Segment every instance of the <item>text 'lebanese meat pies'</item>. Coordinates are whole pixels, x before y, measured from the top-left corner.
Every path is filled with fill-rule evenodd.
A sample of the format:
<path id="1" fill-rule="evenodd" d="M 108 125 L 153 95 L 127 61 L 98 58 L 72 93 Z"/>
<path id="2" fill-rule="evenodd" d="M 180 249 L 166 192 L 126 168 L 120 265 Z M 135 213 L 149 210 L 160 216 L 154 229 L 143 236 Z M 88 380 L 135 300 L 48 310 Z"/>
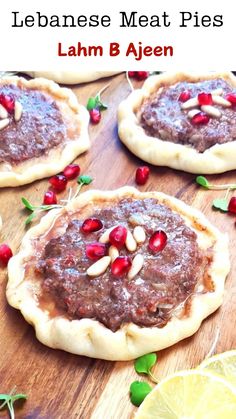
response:
<path id="1" fill-rule="evenodd" d="M 70 89 L 61 88 L 54 82 L 41 78 L 28 80 L 14 76 L 0 79 L 0 187 L 22 185 L 60 172 L 66 165 L 70 163 L 80 154 L 89 148 L 88 124 L 89 118 L 87 110 L 79 104 L 76 97 Z"/>
<path id="2" fill-rule="evenodd" d="M 20 251 L 8 262 L 9 278 L 7 289 L 7 297 L 9 304 L 20 310 L 27 321 L 35 327 L 37 338 L 46 345 L 77 354 L 109 360 L 126 360 L 167 347 L 195 333 L 203 320 L 222 304 L 225 279 L 229 270 L 228 238 L 210 224 L 203 214 L 173 197 L 157 192 L 140 192 L 134 188 L 126 187 L 114 191 L 91 190 L 82 194 L 63 208 L 50 211 L 39 224 L 28 231 L 23 239 Z"/>
<path id="3" fill-rule="evenodd" d="M 166 166 L 192 173 L 199 173 L 206 174 L 221 173 L 229 170 L 236 169 L 236 77 L 231 73 L 220 73 L 212 72 L 208 74 L 184 73 L 165 73 L 148 78 L 141 89 L 135 90 L 120 104 L 118 114 L 120 139 L 135 155 L 152 164 L 160 166 Z"/>

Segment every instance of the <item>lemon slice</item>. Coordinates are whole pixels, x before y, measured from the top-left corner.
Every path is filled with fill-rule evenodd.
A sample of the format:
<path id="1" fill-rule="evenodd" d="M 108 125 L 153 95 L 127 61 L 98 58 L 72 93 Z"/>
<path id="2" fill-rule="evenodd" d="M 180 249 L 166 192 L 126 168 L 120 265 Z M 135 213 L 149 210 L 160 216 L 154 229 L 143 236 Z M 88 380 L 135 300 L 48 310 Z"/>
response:
<path id="1" fill-rule="evenodd" d="M 198 368 L 202 369 L 206 369 L 206 370 L 220 375 L 236 387 L 236 350 L 232 350 L 219 354 L 207 359 L 200 364 Z"/>
<path id="2" fill-rule="evenodd" d="M 182 371 L 168 377 L 161 381 L 145 399 L 139 408 L 134 419 L 228 419 L 236 419 L 236 389 L 221 377 L 204 370 L 189 370 Z"/>

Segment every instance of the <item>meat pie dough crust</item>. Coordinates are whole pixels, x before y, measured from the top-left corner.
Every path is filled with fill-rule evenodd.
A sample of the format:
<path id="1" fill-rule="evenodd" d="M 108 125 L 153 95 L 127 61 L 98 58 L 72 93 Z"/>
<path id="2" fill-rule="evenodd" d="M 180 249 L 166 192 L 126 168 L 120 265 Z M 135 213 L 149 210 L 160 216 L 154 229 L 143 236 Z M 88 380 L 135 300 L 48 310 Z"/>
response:
<path id="1" fill-rule="evenodd" d="M 198 82 L 204 80 L 209 80 L 217 78 L 221 78 L 228 82 L 232 87 L 236 87 L 236 78 L 231 72 L 219 73 L 213 72 L 208 74 L 192 73 L 173 73 L 167 72 L 160 75 L 149 77 L 145 82 L 142 88 L 134 91 L 120 104 L 118 111 L 118 116 L 119 136 L 121 140 L 128 148 L 134 154 L 145 161 L 154 165 L 163 166 L 167 166 L 176 169 L 198 174 L 214 174 L 236 169 L 236 141 L 229 142 L 224 144 L 217 144 L 206 150 L 202 153 L 200 153 L 192 147 L 167 141 L 147 135 L 139 123 L 139 119 L 136 113 L 145 99 L 158 90 L 163 84 L 167 85 L 174 85 L 179 82 Z"/>
<path id="2" fill-rule="evenodd" d="M 22 86 L 26 88 L 39 90 L 51 95 L 57 103 L 62 114 L 67 120 L 66 109 L 72 110 L 75 123 L 78 127 L 78 138 L 70 139 L 66 139 L 63 147 L 59 146 L 53 148 L 46 154 L 41 156 L 26 160 L 21 163 L 14 165 L 6 162 L 0 162 L 0 187 L 12 186 L 16 186 L 30 183 L 38 179 L 41 179 L 58 173 L 63 170 L 66 165 L 70 163 L 79 155 L 90 148 L 90 142 L 88 132 L 89 115 L 85 107 L 79 104 L 75 95 L 70 89 L 62 88 L 57 84 L 52 81 L 47 80 L 43 78 L 38 78 L 30 80 L 14 76 L 1 79 L 0 85 L 7 84 L 12 84 Z M 65 124 L 70 123 L 66 120 Z M 64 107 L 66 108 L 64 112 Z"/>
<path id="3" fill-rule="evenodd" d="M 6 294 L 9 304 L 21 311 L 25 319 L 36 328 L 36 337 L 47 346 L 64 350 L 75 354 L 110 360 L 130 360 L 149 352 L 160 350 L 173 344 L 195 333 L 201 325 L 202 320 L 216 310 L 222 303 L 225 279 L 230 267 L 227 236 L 221 233 L 213 226 L 209 222 L 203 214 L 197 210 L 190 207 L 176 198 L 157 192 L 141 192 L 131 187 L 125 187 L 112 191 L 103 191 L 93 190 L 83 193 L 76 199 L 70 202 L 67 207 L 61 210 L 53 210 L 41 219 L 40 223 L 28 231 L 22 241 L 22 245 L 18 254 L 10 259 L 8 266 L 9 277 Z M 173 317 L 163 328 L 151 327 L 140 327 L 132 323 L 125 324 L 118 331 L 113 332 L 98 321 L 90 319 L 70 320 L 62 317 L 50 318 L 47 312 L 42 310 L 37 304 L 35 284 L 24 281 L 24 268 L 25 262 L 33 253 L 32 241 L 47 232 L 51 227 L 59 214 L 72 213 L 94 201 L 103 203 L 107 200 L 115 202 L 125 197 L 142 199 L 147 198 L 155 198 L 166 204 L 183 217 L 188 225 L 197 233 L 199 246 L 204 249 L 213 247 L 213 259 L 209 272 L 215 287 L 215 291 L 204 294 L 195 295 L 192 300 L 190 316 L 180 319 Z"/>
<path id="4" fill-rule="evenodd" d="M 24 72 L 24 73 L 29 75 L 32 77 L 44 77 L 50 80 L 52 80 L 58 83 L 71 85 L 74 84 L 78 84 L 93 81 L 102 78 L 111 76 L 119 73 L 120 72 L 110 71 L 106 71 L 102 72 L 98 71 L 90 71 L 86 72 L 78 71 L 32 71 L 28 72 Z"/>

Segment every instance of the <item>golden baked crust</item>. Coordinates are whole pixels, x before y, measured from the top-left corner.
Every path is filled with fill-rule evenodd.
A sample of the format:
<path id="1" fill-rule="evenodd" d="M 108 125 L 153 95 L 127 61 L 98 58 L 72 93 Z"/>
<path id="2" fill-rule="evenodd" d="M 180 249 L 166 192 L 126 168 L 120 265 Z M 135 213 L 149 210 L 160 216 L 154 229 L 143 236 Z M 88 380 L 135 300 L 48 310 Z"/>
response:
<path id="1" fill-rule="evenodd" d="M 77 354 L 109 360 L 124 360 L 133 359 L 145 353 L 162 349 L 171 345 L 195 333 L 198 329 L 203 319 L 216 310 L 222 303 L 225 279 L 230 267 L 227 236 L 221 233 L 213 226 L 209 222 L 201 212 L 188 206 L 181 201 L 177 199 L 159 192 L 141 192 L 131 187 L 125 187 L 112 191 L 102 191 L 94 190 L 83 193 L 61 210 L 53 210 L 41 219 L 40 223 L 28 231 L 23 239 L 20 251 L 9 261 L 8 268 L 9 277 L 6 294 L 9 304 L 20 310 L 27 321 L 35 327 L 37 338 L 46 345 L 53 348 L 59 348 Z M 34 278 L 25 280 L 25 265 L 34 251 L 33 241 L 48 232 L 60 214 L 72 213 L 92 202 L 104 204 L 107 200 L 116 202 L 125 197 L 142 199 L 147 198 L 154 198 L 167 205 L 182 216 L 188 226 L 196 232 L 199 247 L 205 250 L 212 248 L 212 262 L 209 266 L 208 272 L 214 286 L 214 291 L 203 293 L 199 290 L 192 298 L 190 312 L 181 318 L 173 316 L 163 328 L 151 327 L 140 327 L 132 323 L 126 324 L 115 332 L 113 332 L 98 321 L 90 319 L 70 320 L 60 316 L 51 318 L 47 311 L 42 311 L 37 302 L 37 296 L 41 292 L 36 287 Z"/>
<path id="2" fill-rule="evenodd" d="M 74 84 L 78 84 L 88 82 L 102 78 L 111 76 L 119 73 L 120 72 L 110 71 L 90 71 L 86 72 L 78 71 L 33 71 L 29 72 L 23 72 L 33 77 L 44 77 L 50 80 L 52 80 L 58 83 L 71 85 Z"/>
<path id="3" fill-rule="evenodd" d="M 147 135 L 139 122 L 137 112 L 144 100 L 151 96 L 155 92 L 163 85 L 174 85 L 179 82 L 185 81 L 192 82 L 196 82 L 218 78 L 222 78 L 235 88 L 236 86 L 236 78 L 231 72 L 218 73 L 214 72 L 208 73 L 184 73 L 186 72 L 172 73 L 167 72 L 160 75 L 149 77 L 145 82 L 142 88 L 134 91 L 119 105 L 118 116 L 119 136 L 122 142 L 137 156 L 149 163 L 160 166 L 166 166 L 192 173 L 199 173 L 206 174 L 221 173 L 236 168 L 236 141 L 216 145 L 200 153 L 192 147 L 167 141 Z"/>
<path id="4" fill-rule="evenodd" d="M 79 104 L 75 95 L 70 89 L 62 88 L 57 84 L 52 81 L 40 78 L 29 80 L 15 76 L 0 79 L 0 86 L 7 84 L 19 85 L 26 88 L 39 90 L 52 96 L 56 102 L 60 110 L 66 125 L 73 123 L 79 135 L 72 139 L 68 138 L 62 146 L 53 148 L 45 155 L 35 158 L 26 160 L 16 165 L 11 165 L 10 163 L 0 162 L 0 187 L 11 186 L 16 186 L 26 184 L 42 178 L 56 174 L 63 170 L 66 165 L 70 163 L 79 155 L 88 149 L 90 146 L 88 131 L 89 115 L 85 107 Z"/>

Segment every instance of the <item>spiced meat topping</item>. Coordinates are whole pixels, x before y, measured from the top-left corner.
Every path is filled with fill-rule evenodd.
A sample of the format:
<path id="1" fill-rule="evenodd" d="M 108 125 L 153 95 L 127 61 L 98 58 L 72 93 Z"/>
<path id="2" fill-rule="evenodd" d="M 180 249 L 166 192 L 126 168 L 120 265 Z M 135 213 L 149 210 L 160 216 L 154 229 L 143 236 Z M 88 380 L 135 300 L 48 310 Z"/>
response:
<path id="1" fill-rule="evenodd" d="M 99 321 L 115 332 L 122 325 L 129 322 L 142 326 L 152 326 L 163 327 L 169 320 L 174 309 L 186 301 L 195 292 L 197 284 L 202 280 L 209 264 L 209 258 L 199 249 L 196 233 L 186 225 L 182 217 L 163 204 L 159 203 L 154 199 L 123 199 L 118 204 L 110 203 L 103 207 L 96 206 L 91 207 L 89 216 L 102 220 L 103 226 L 101 230 L 85 234 L 81 228 L 84 221 L 81 217 L 82 212 L 73 214 L 68 222 L 64 233 L 47 240 L 46 237 L 35 266 L 42 289 L 42 296 L 49 297 L 54 301 L 57 308 L 61 310 L 71 319 L 91 318 Z M 143 267 L 132 280 L 126 275 L 122 277 L 113 276 L 110 265 L 99 277 L 88 277 L 87 270 L 93 262 L 86 256 L 86 246 L 90 243 L 98 242 L 101 234 L 109 228 L 118 224 L 122 225 L 133 231 L 136 225 L 141 225 L 145 231 L 147 239 L 144 243 L 139 243 L 136 250 L 131 254 L 124 245 L 119 251 L 119 256 L 127 256 L 132 259 L 138 254 L 142 254 L 144 259 Z M 148 245 L 148 240 L 155 231 L 165 231 L 167 238 L 167 243 L 162 251 L 152 252 Z"/>
<path id="2" fill-rule="evenodd" d="M 8 113 L 9 123 L 4 129 L 0 130 L 0 162 L 7 162 L 11 164 L 16 164 L 25 160 L 41 156 L 51 149 L 61 144 L 66 138 L 66 128 L 60 110 L 55 101 L 49 94 L 43 93 L 35 89 L 28 89 L 23 87 L 12 85 L 2 85 L 0 88 L 0 94 L 6 96 L 10 96 L 15 102 L 19 102 L 22 106 L 22 114 L 19 121 L 14 120 L 14 112 Z"/>
<path id="3" fill-rule="evenodd" d="M 147 135 L 158 138 L 164 141 L 170 141 L 174 143 L 186 145 L 193 147 L 199 152 L 203 152 L 216 144 L 221 144 L 236 140 L 236 108 L 233 103 L 228 108 L 218 103 L 213 104 L 213 116 L 211 117 L 207 114 L 202 113 L 200 108 L 197 104 L 196 114 L 199 110 L 198 116 L 189 117 L 189 109 L 183 109 L 182 98 L 197 98 L 199 94 L 204 93 L 208 94 L 218 89 L 222 89 L 222 97 L 225 98 L 230 94 L 235 95 L 236 101 L 236 91 L 224 79 L 214 79 L 194 83 L 186 82 L 180 82 L 172 86 L 163 86 L 158 93 L 154 94 L 144 102 L 141 108 L 140 113 L 141 124 Z"/>

